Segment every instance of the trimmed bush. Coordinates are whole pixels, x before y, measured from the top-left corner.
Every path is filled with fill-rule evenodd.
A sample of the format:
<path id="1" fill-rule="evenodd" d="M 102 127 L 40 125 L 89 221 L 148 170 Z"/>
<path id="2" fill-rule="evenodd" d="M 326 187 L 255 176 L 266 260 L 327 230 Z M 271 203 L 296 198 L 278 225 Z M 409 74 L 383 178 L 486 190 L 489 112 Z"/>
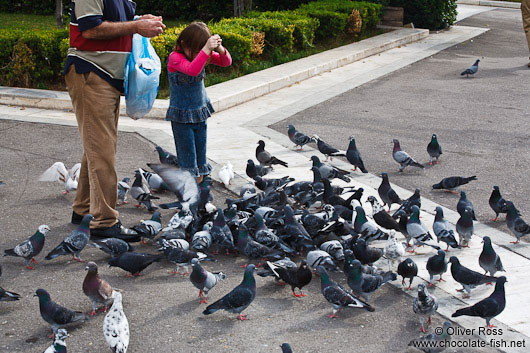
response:
<path id="1" fill-rule="evenodd" d="M 55 13 L 55 0 L 0 0 L 0 12 L 15 13 L 23 13 L 43 15 L 49 15 Z M 63 8 L 65 9 L 70 7 L 70 1 L 63 1 Z"/>
<path id="2" fill-rule="evenodd" d="M 447 28 L 453 24 L 456 19 L 456 0 L 390 0 L 389 6 L 404 7 L 404 23 L 413 23 L 416 28 L 426 28 L 432 30 L 438 30 Z"/>
<path id="3" fill-rule="evenodd" d="M 257 11 L 271 11 L 286 10 L 290 10 L 298 8 L 301 4 L 309 2 L 311 0 L 254 0 L 253 5 Z"/>

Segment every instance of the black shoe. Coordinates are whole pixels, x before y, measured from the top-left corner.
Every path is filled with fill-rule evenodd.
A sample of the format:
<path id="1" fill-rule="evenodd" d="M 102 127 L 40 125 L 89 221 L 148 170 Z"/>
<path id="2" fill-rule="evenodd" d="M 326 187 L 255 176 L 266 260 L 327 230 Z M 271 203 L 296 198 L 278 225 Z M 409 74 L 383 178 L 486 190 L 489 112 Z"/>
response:
<path id="1" fill-rule="evenodd" d="M 74 211 L 72 212 L 71 223 L 76 225 L 80 225 L 83 218 L 83 216 L 78 214 Z"/>
<path id="2" fill-rule="evenodd" d="M 138 242 L 141 240 L 141 236 L 136 232 L 123 226 L 118 219 L 118 222 L 111 227 L 97 228 L 91 229 L 91 236 L 99 238 L 115 238 L 123 240 L 129 242 Z"/>

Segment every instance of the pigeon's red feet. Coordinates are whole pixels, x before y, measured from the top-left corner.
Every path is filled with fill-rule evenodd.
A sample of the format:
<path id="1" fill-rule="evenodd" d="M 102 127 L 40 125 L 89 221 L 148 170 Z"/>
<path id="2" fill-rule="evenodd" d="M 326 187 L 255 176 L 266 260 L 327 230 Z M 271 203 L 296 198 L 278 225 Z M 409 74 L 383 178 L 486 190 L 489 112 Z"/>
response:
<path id="1" fill-rule="evenodd" d="M 48 338 L 54 339 L 55 336 L 53 332 L 49 335 L 48 334 Z"/>
<path id="2" fill-rule="evenodd" d="M 337 318 L 339 317 L 335 314 L 330 314 L 332 315 L 325 315 L 329 318 Z"/>
<path id="3" fill-rule="evenodd" d="M 31 260 L 32 263 L 37 264 L 36 260 L 33 258 Z"/>
<path id="4" fill-rule="evenodd" d="M 29 270 L 34 270 L 34 267 L 28 265 L 28 266 L 25 267 Z"/>
<path id="5" fill-rule="evenodd" d="M 518 239 L 517 241 L 509 242 L 513 244 L 518 244 L 520 242 Z"/>
<path id="6" fill-rule="evenodd" d="M 127 272 L 126 277 L 132 278 L 134 276 L 132 274 L 128 273 Z"/>
<path id="7" fill-rule="evenodd" d="M 446 280 L 445 280 L 441 277 L 436 281 L 441 282 L 446 282 Z"/>
<path id="8" fill-rule="evenodd" d="M 108 306 L 104 305 L 106 306 L 102 306 L 104 307 L 98 309 L 98 312 L 101 312 L 106 313 L 108 309 Z"/>
<path id="9" fill-rule="evenodd" d="M 62 192 L 63 195 L 65 195 L 69 193 L 66 189 L 65 191 Z"/>
<path id="10" fill-rule="evenodd" d="M 137 208 L 141 207 L 141 205 L 139 204 L 135 204 L 134 207 Z"/>
<path id="11" fill-rule="evenodd" d="M 182 273 L 182 276 L 186 276 L 189 275 L 189 272 L 186 272 Z"/>
<path id="12" fill-rule="evenodd" d="M 494 217 L 496 218 L 494 218 L 490 220 L 494 222 L 498 220 L 498 217 Z"/>
<path id="13" fill-rule="evenodd" d="M 428 287 L 435 287 L 435 285 L 434 284 L 430 282 L 428 285 Z"/>
<path id="14" fill-rule="evenodd" d="M 426 330 L 422 324 L 421 331 L 421 332 L 426 333 Z"/>
<path id="15" fill-rule="evenodd" d="M 298 294 L 297 295 L 294 291 L 292 292 L 294 297 L 300 298 L 302 296 Z"/>
<path id="16" fill-rule="evenodd" d="M 89 316 L 95 316 L 96 315 L 96 311 L 94 310 L 92 310 L 89 314 Z"/>
<path id="17" fill-rule="evenodd" d="M 412 290 L 412 288 L 410 284 L 409 287 L 405 289 L 408 290 Z"/>
<path id="18" fill-rule="evenodd" d="M 492 282 L 487 282 L 486 285 L 492 285 Z"/>
<path id="19" fill-rule="evenodd" d="M 74 260 L 78 262 L 86 262 L 80 258 L 74 256 L 73 259 Z"/>
<path id="20" fill-rule="evenodd" d="M 203 296 L 203 293 L 201 289 L 198 296 L 200 298 L 204 297 Z"/>
<path id="21" fill-rule="evenodd" d="M 431 318 L 429 315 L 428 324 L 431 325 Z"/>
<path id="22" fill-rule="evenodd" d="M 244 314 L 239 314 L 237 318 L 238 319 L 242 321 L 247 320 L 249 319 L 245 316 L 247 316 L 246 314 L 242 315 Z"/>
<path id="23" fill-rule="evenodd" d="M 407 250 L 408 253 L 414 254 L 415 252 L 415 250 L 413 249 L 411 250 Z"/>
<path id="24" fill-rule="evenodd" d="M 242 268 L 247 268 L 248 264 L 244 264 L 244 265 L 239 266 Z"/>
<path id="25" fill-rule="evenodd" d="M 286 283 L 279 281 L 276 282 L 278 286 L 285 286 L 286 284 Z"/>
<path id="26" fill-rule="evenodd" d="M 137 277 L 143 275 L 139 272 L 137 273 L 135 273 L 134 276 Z"/>
<path id="27" fill-rule="evenodd" d="M 486 326 L 488 327 L 486 328 L 491 328 L 498 327 L 492 324 L 490 324 Z"/>
<path id="28" fill-rule="evenodd" d="M 175 270 L 172 270 L 168 273 L 175 275 L 175 274 L 179 274 L 180 273 Z"/>
<path id="29" fill-rule="evenodd" d="M 304 297 L 308 295 L 304 294 L 301 290 L 299 296 L 302 297 Z"/>
<path id="30" fill-rule="evenodd" d="M 207 298 L 205 297 L 203 298 L 201 298 L 200 303 L 201 304 L 207 304 Z"/>

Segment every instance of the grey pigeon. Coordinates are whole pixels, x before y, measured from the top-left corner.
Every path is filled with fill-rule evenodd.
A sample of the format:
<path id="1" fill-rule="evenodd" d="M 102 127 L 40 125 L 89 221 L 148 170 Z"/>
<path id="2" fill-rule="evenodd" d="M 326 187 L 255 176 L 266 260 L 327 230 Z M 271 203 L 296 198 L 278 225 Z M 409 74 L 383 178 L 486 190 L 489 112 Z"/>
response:
<path id="1" fill-rule="evenodd" d="M 507 211 L 506 223 L 511 232 L 514 234 L 517 240 L 510 243 L 516 244 L 520 242 L 520 237 L 530 234 L 530 227 L 520 216 L 519 212 L 511 201 L 506 201 Z"/>
<path id="2" fill-rule="evenodd" d="M 355 207 L 356 215 L 354 222 L 354 229 L 356 233 L 362 234 L 362 238 L 368 242 L 372 240 L 383 240 L 388 239 L 388 234 L 379 229 L 376 224 L 368 220 L 365 214 L 364 209 L 360 206 Z"/>
<path id="3" fill-rule="evenodd" d="M 413 250 L 409 252 L 414 252 L 414 245 L 419 244 L 419 246 L 426 245 L 430 246 L 436 249 L 439 249 L 439 247 L 428 244 L 425 243 L 433 238 L 425 224 L 419 219 L 420 209 L 415 204 L 412 208 L 412 213 L 407 223 L 407 231 L 408 235 L 412 238 L 413 242 Z"/>
<path id="4" fill-rule="evenodd" d="M 328 269 L 335 271 L 338 269 L 337 265 L 330 254 L 322 250 L 312 250 L 307 253 L 306 262 L 311 268 L 315 269 L 319 266 L 323 266 Z"/>
<path id="5" fill-rule="evenodd" d="M 225 274 L 221 272 L 210 272 L 204 269 L 197 258 L 193 258 L 191 261 L 192 271 L 190 275 L 190 280 L 193 285 L 199 290 L 199 295 L 200 303 L 207 303 L 208 292 L 220 281 L 226 278 Z"/>
<path id="6" fill-rule="evenodd" d="M 256 165 L 253 160 L 249 159 L 247 162 L 246 171 L 247 176 L 248 176 L 253 179 L 257 176 L 264 176 L 272 171 L 272 168 L 270 167 L 260 165 Z"/>
<path id="7" fill-rule="evenodd" d="M 424 334 L 426 331 L 424 325 L 424 321 L 425 317 L 428 317 L 428 324 L 431 325 L 431 316 L 435 313 L 438 308 L 438 302 L 434 295 L 430 294 L 426 288 L 425 284 L 421 283 L 418 286 L 418 292 L 417 297 L 414 298 L 413 303 L 413 311 L 420 317 L 421 330 Z"/>
<path id="8" fill-rule="evenodd" d="M 181 275 L 185 276 L 189 274 L 188 268 L 188 264 L 194 259 L 202 260 L 207 257 L 205 254 L 199 253 L 192 250 L 181 248 L 166 247 L 164 250 L 164 254 L 165 254 L 169 262 L 176 264 L 176 269 L 169 272 L 172 274 L 180 274 L 179 268 L 184 266 L 185 272 Z"/>
<path id="9" fill-rule="evenodd" d="M 384 204 L 388 207 L 389 212 L 391 207 L 393 203 L 402 204 L 403 202 L 391 186 L 389 182 L 388 173 L 381 173 L 382 181 L 378 189 L 378 193 L 380 197 Z"/>
<path id="10" fill-rule="evenodd" d="M 429 281 L 429 287 L 434 287 L 433 280 L 435 275 L 440 277 L 437 281 L 441 282 L 442 281 L 446 282 L 442 277 L 445 272 L 446 272 L 448 267 L 446 257 L 445 251 L 440 249 L 436 254 L 428 258 L 426 265 L 426 268 L 430 276 Z"/>
<path id="11" fill-rule="evenodd" d="M 401 205 L 398 210 L 394 211 L 393 218 L 396 219 L 402 216 L 402 215 L 409 216 L 411 215 L 412 211 L 412 206 L 416 205 L 419 208 L 421 208 L 421 202 L 420 189 L 417 188 L 413 194 L 406 200 L 401 203 Z"/>
<path id="12" fill-rule="evenodd" d="M 490 236 L 483 236 L 483 249 L 479 257 L 479 264 L 482 269 L 484 269 L 485 273 L 491 275 L 489 276 L 494 276 L 497 271 L 505 272 L 500 258 L 493 248 Z"/>
<path id="13" fill-rule="evenodd" d="M 350 140 L 348 148 L 346 152 L 346 157 L 349 162 L 354 166 L 354 171 L 358 168 L 360 169 L 362 173 L 368 173 L 367 169 L 365 168 L 363 160 L 356 146 L 355 138 L 351 135 L 349 139 Z"/>
<path id="14" fill-rule="evenodd" d="M 142 204 L 147 208 L 149 212 L 154 212 L 158 207 L 151 201 L 154 199 L 159 199 L 159 197 L 152 195 L 147 183 L 147 182 L 141 173 L 137 171 L 135 174 L 135 179 L 132 186 L 130 191 L 131 195 L 138 203 L 134 206 L 139 208 Z"/>
<path id="15" fill-rule="evenodd" d="M 128 202 L 126 201 L 127 197 L 127 193 L 129 192 L 131 188 L 129 184 L 130 178 L 126 177 L 122 181 L 118 181 L 118 205 L 127 204 Z"/>
<path id="16" fill-rule="evenodd" d="M 383 254 L 383 250 L 379 248 L 373 247 L 369 247 L 364 239 L 360 237 L 355 244 L 352 249 L 356 258 L 364 265 L 371 265 L 381 258 Z"/>
<path id="17" fill-rule="evenodd" d="M 140 235 L 142 239 L 142 243 L 146 244 L 145 243 L 145 238 L 153 240 L 159 233 L 162 229 L 161 220 L 161 212 L 157 211 L 153 213 L 153 214 L 150 220 L 146 220 L 142 221 L 138 224 L 130 228 L 133 230 L 139 235 Z"/>
<path id="18" fill-rule="evenodd" d="M 20 299 L 20 295 L 14 292 L 5 290 L 1 286 L 0 288 L 0 301 L 16 301 Z"/>
<path id="19" fill-rule="evenodd" d="M 473 220 L 476 221 L 477 219 L 475 215 L 475 211 L 474 207 L 472 203 L 467 197 L 466 193 L 462 190 L 460 193 L 460 198 L 457 204 L 457 212 L 461 215 L 462 215 L 465 209 L 469 209 L 471 211 L 471 215 Z"/>
<path id="20" fill-rule="evenodd" d="M 455 176 L 450 176 L 452 177 L 447 177 L 443 179 L 438 183 L 433 185 L 432 188 L 436 190 L 443 190 L 441 189 L 451 192 L 455 192 L 455 191 L 459 186 L 464 185 L 470 182 L 470 181 L 477 180 L 476 176 L 467 177 Z"/>
<path id="21" fill-rule="evenodd" d="M 487 328 L 495 327 L 490 322 L 492 318 L 502 313 L 506 305 L 505 290 L 505 284 L 507 280 L 505 276 L 500 276 L 497 280 L 494 291 L 489 297 L 482 300 L 470 307 L 463 308 L 458 310 L 452 314 L 452 317 L 467 316 L 477 316 L 486 320 Z"/>
<path id="22" fill-rule="evenodd" d="M 498 186 L 493 186 L 493 190 L 490 196 L 489 200 L 489 204 L 492 209 L 495 213 L 496 215 L 494 219 L 491 220 L 493 221 L 497 221 L 500 213 L 507 213 L 507 208 L 506 201 L 502 196 L 500 192 L 500 190 Z"/>
<path id="23" fill-rule="evenodd" d="M 210 231 L 213 241 L 216 245 L 217 249 L 222 248 L 228 253 L 231 250 L 235 250 L 234 241 L 232 233 L 230 229 L 226 223 L 223 211 L 221 208 L 218 208 L 216 217 L 213 222 L 213 226 Z"/>
<path id="24" fill-rule="evenodd" d="M 101 311 L 106 312 L 111 301 L 113 296 L 114 291 L 112 287 L 109 283 L 104 280 L 102 280 L 98 272 L 98 266 L 93 262 L 88 262 L 86 267 L 87 273 L 82 286 L 84 294 L 89 297 L 92 305 L 92 310 L 89 315 L 96 315 L 97 305 L 101 304 L 105 305 Z"/>
<path id="25" fill-rule="evenodd" d="M 439 143 L 437 138 L 437 134 L 433 134 L 431 138 L 431 140 L 427 146 L 427 151 L 430 157 L 430 161 L 429 163 L 430 165 L 437 164 L 439 158 L 442 153 L 442 149 Z M 436 161 L 433 160 L 436 159 Z"/>
<path id="26" fill-rule="evenodd" d="M 213 241 L 211 236 L 210 231 L 213 226 L 213 222 L 207 222 L 203 227 L 202 231 L 196 232 L 192 237 L 191 243 L 194 250 L 200 252 L 204 252 L 211 247 Z"/>
<path id="27" fill-rule="evenodd" d="M 107 239 L 94 240 L 90 245 L 99 249 L 108 254 L 112 257 L 117 257 L 122 254 L 129 251 L 134 251 L 134 247 L 125 241 L 121 239 L 113 238 L 105 238 Z"/>
<path id="28" fill-rule="evenodd" d="M 325 299 L 329 302 L 333 309 L 332 315 L 325 315 L 330 318 L 334 318 L 339 317 L 335 314 L 342 308 L 350 307 L 357 308 L 362 308 L 368 311 L 373 312 L 375 309 L 369 304 L 360 299 L 350 292 L 345 288 L 331 279 L 329 275 L 323 266 L 317 266 L 317 272 L 321 280 L 321 292 Z"/>
<path id="29" fill-rule="evenodd" d="M 108 261 L 109 267 L 118 267 L 128 272 L 127 277 L 140 276 L 142 271 L 150 265 L 155 262 L 159 261 L 164 257 L 161 255 L 157 255 L 142 253 L 130 252 L 126 252 L 119 256 L 111 259 Z"/>
<path id="30" fill-rule="evenodd" d="M 479 285 L 489 283 L 496 282 L 498 278 L 490 276 L 483 275 L 477 272 L 467 268 L 461 264 L 457 257 L 453 256 L 448 260 L 451 262 L 451 273 L 455 281 L 461 284 L 463 286 L 462 290 L 456 290 L 460 292 L 466 291 L 467 295 L 464 293 L 464 297 L 470 298 L 471 289 L 472 289 Z"/>
<path id="31" fill-rule="evenodd" d="M 473 76 L 478 70 L 478 66 L 480 61 L 481 60 L 477 59 L 474 64 L 469 67 L 464 71 L 461 73 L 461 77 L 462 76 L 466 75 L 466 77 L 469 77 L 469 75 Z"/>
<path id="32" fill-rule="evenodd" d="M 402 150 L 401 149 L 399 141 L 395 138 L 393 141 L 394 146 L 393 149 L 393 154 L 392 154 L 394 159 L 400 166 L 399 172 L 401 172 L 408 166 L 413 166 L 424 169 L 423 165 L 417 162 L 406 152 Z"/>
<path id="33" fill-rule="evenodd" d="M 164 181 L 158 174 L 143 170 L 143 169 L 139 168 L 138 170 L 143 176 L 146 180 L 151 191 L 155 191 L 162 192 L 168 190 L 170 190 L 168 186 Z"/>
<path id="34" fill-rule="evenodd" d="M 311 156 L 312 166 L 318 168 L 321 178 L 325 178 L 331 180 L 337 178 L 342 180 L 346 182 L 350 182 L 352 180 L 346 176 L 349 172 L 326 163 L 320 161 L 320 159 L 316 156 Z"/>
<path id="35" fill-rule="evenodd" d="M 474 228 L 472 216 L 472 211 L 470 208 L 466 208 L 462 211 L 461 215 L 456 224 L 456 230 L 459 235 L 460 239 L 460 247 L 469 247 L 469 243 L 471 239 L 474 232 Z"/>
<path id="36" fill-rule="evenodd" d="M 371 295 L 378 289 L 387 282 L 397 279 L 396 274 L 389 271 L 381 275 L 372 275 L 363 273 L 362 268 L 362 263 L 358 260 L 353 260 L 346 273 L 348 284 L 353 291 L 367 301 L 369 301 Z"/>
<path id="37" fill-rule="evenodd" d="M 449 342 L 451 341 L 451 335 L 449 334 L 449 330 L 452 326 L 451 321 L 446 321 L 443 325 L 442 329 L 440 333 L 433 333 L 429 334 L 417 339 L 413 339 L 408 345 L 418 349 L 426 353 L 438 353 L 444 351 L 446 347 L 450 346 Z M 444 341 L 444 344 L 439 343 Z"/>
<path id="38" fill-rule="evenodd" d="M 265 143 L 262 139 L 258 141 L 258 146 L 256 149 L 256 158 L 259 162 L 262 165 L 266 166 L 270 166 L 278 164 L 284 166 L 284 167 L 288 167 L 287 163 L 273 156 L 268 152 L 265 149 Z"/>
<path id="39" fill-rule="evenodd" d="M 59 329 L 56 334 L 54 338 L 54 342 L 42 353 L 66 353 L 67 351 L 65 342 L 66 338 L 70 336 L 65 329 Z"/>
<path id="40" fill-rule="evenodd" d="M 255 297 L 256 293 L 256 284 L 254 276 L 255 265 L 251 264 L 246 267 L 242 282 L 230 292 L 220 299 L 207 307 L 203 312 L 204 315 L 208 315 L 220 310 L 225 310 L 229 312 L 239 314 L 237 318 L 240 320 L 247 320 L 246 315 L 240 313 L 247 308 L 251 304 Z"/>
<path id="41" fill-rule="evenodd" d="M 460 246 L 456 240 L 455 236 L 454 231 L 448 222 L 444 218 L 443 209 L 438 205 L 435 209 L 436 213 L 433 225 L 433 230 L 437 238 L 437 242 L 444 242 L 448 245 L 446 251 L 448 251 L 450 246 L 453 248 L 460 248 Z"/>
<path id="42" fill-rule="evenodd" d="M 63 255 L 71 254 L 76 261 L 82 262 L 79 256 L 79 254 L 85 247 L 88 243 L 90 236 L 90 232 L 89 225 L 94 216 L 88 214 L 83 216 L 82 220 L 79 226 L 74 230 L 54 249 L 45 257 L 45 260 L 50 260 Z"/>
<path id="43" fill-rule="evenodd" d="M 35 269 L 30 264 L 32 263 L 36 264 L 34 257 L 38 255 L 41 251 L 44 245 L 46 235 L 50 230 L 49 226 L 45 225 L 41 225 L 35 233 L 28 239 L 11 249 L 4 250 L 4 256 L 12 256 L 21 257 L 25 259 L 27 269 L 31 270 Z"/>
<path id="44" fill-rule="evenodd" d="M 282 353 L 293 353 L 292 349 L 289 343 L 284 343 L 280 346 L 282 350 Z"/>
<path id="45" fill-rule="evenodd" d="M 252 260 L 278 260 L 284 256 L 282 251 L 270 248 L 253 240 L 253 239 L 249 237 L 247 228 L 243 225 L 239 225 L 237 247 L 240 254 L 248 258 L 248 264 Z"/>
<path id="46" fill-rule="evenodd" d="M 155 150 L 158 154 L 161 163 L 171 165 L 178 166 L 178 160 L 177 156 L 167 151 L 161 147 L 156 145 Z"/>
<path id="47" fill-rule="evenodd" d="M 282 186 L 292 181 L 294 181 L 294 178 L 291 178 L 287 176 L 286 177 L 278 178 L 263 178 L 259 176 L 255 176 L 257 177 L 254 177 L 255 184 L 257 188 L 263 191 L 271 187 L 275 187 L 274 188 Z"/>
<path id="48" fill-rule="evenodd" d="M 399 264 L 397 270 L 398 275 L 402 276 L 402 282 L 403 288 L 405 285 L 405 279 L 409 278 L 409 287 L 404 289 L 407 290 L 411 290 L 412 288 L 412 283 L 414 279 L 414 277 L 416 277 L 418 273 L 418 267 L 416 263 L 409 257 Z"/>
<path id="49" fill-rule="evenodd" d="M 330 145 L 324 141 L 317 135 L 313 135 L 312 137 L 315 142 L 317 143 L 317 147 L 320 152 L 326 156 L 326 162 L 329 157 L 332 161 L 334 155 L 335 156 L 346 156 L 346 153 Z"/>
<path id="50" fill-rule="evenodd" d="M 59 305 L 52 301 L 48 292 L 43 289 L 37 289 L 37 290 L 34 296 L 37 296 L 39 300 L 39 305 L 41 317 L 50 325 L 53 331 L 53 334 L 57 334 L 58 329 L 62 328 L 67 325 L 73 323 L 86 320 L 86 316 L 81 312 L 77 311 L 73 311 Z"/>
<path id="51" fill-rule="evenodd" d="M 113 296 L 113 304 L 103 321 L 103 333 L 107 343 L 113 352 L 118 353 L 126 353 L 129 344 L 130 334 L 128 321 L 123 310 L 122 295 L 120 292 L 114 291 Z"/>
<path id="52" fill-rule="evenodd" d="M 288 136 L 290 140 L 294 143 L 295 143 L 295 147 L 300 147 L 300 150 L 302 150 L 304 145 L 308 144 L 308 143 L 312 142 L 312 139 L 308 136 L 297 130 L 296 129 L 293 125 L 289 125 L 288 128 Z"/>

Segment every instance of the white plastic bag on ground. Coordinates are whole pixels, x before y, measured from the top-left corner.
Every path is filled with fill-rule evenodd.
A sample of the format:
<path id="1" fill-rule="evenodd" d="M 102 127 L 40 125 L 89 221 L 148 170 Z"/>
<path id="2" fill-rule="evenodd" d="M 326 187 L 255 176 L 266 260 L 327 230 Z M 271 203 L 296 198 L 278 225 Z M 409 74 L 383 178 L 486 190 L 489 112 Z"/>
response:
<path id="1" fill-rule="evenodd" d="M 126 66 L 124 85 L 126 104 L 126 112 L 128 116 L 134 119 L 139 119 L 148 114 L 152 107 L 157 96 L 159 85 L 159 79 L 161 71 L 161 63 L 159 58 L 150 42 L 150 40 L 138 34 L 133 34 L 132 51 Z"/>

